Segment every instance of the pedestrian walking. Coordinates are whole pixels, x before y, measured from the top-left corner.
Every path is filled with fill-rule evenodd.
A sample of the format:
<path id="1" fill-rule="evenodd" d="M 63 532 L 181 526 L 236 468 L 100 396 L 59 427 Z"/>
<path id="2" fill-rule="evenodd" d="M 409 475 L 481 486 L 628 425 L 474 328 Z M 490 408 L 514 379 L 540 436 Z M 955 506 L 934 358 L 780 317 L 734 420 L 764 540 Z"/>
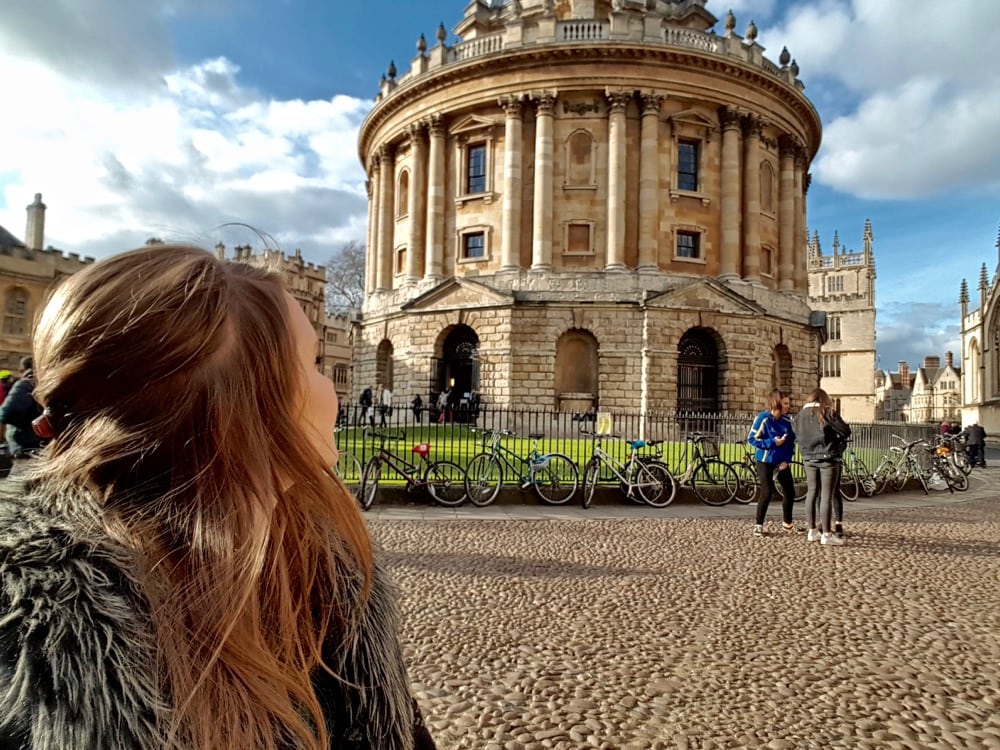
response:
<path id="1" fill-rule="evenodd" d="M 423 401 L 419 393 L 411 400 L 411 408 L 415 422 L 419 424 L 422 420 Z"/>

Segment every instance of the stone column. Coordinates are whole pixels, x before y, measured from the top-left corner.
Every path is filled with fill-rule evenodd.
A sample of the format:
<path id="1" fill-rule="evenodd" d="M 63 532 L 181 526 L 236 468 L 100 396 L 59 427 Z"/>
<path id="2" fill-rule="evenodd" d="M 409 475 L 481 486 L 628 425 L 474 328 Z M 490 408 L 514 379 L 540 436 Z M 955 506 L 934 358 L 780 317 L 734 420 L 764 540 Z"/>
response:
<path id="1" fill-rule="evenodd" d="M 379 191 L 378 265 L 376 279 L 376 291 L 392 290 L 395 212 L 394 208 L 395 182 L 395 159 L 392 147 L 387 144 L 379 149 L 380 172 Z"/>
<path id="2" fill-rule="evenodd" d="M 795 290 L 805 297 L 808 293 L 808 259 L 806 250 L 807 236 L 806 197 L 811 179 L 811 175 L 805 171 L 808 160 L 808 152 L 803 145 L 796 151 L 793 188 L 795 199 L 795 242 L 793 259 Z"/>
<path id="3" fill-rule="evenodd" d="M 788 136 L 782 136 L 779 140 L 779 239 L 778 288 L 783 291 L 791 291 L 794 287 L 794 263 L 797 219 L 797 208 L 795 199 L 794 176 L 794 163 L 797 144 L 794 139 Z"/>
<path id="4" fill-rule="evenodd" d="M 409 232 L 406 259 L 406 274 L 405 283 L 409 286 L 415 285 L 424 273 L 425 249 L 424 237 L 426 209 L 425 205 L 426 197 L 426 167 L 427 153 L 423 124 L 412 124 L 408 132 L 411 144 L 411 160 L 410 183 L 408 202 Z"/>
<path id="5" fill-rule="evenodd" d="M 737 109 L 729 107 L 721 107 L 719 113 L 722 128 L 721 183 L 720 212 L 721 226 L 720 279 L 739 279 L 740 231 L 740 139 L 741 117 Z"/>
<path id="6" fill-rule="evenodd" d="M 440 116 L 434 114 L 429 121 L 429 158 L 425 242 L 425 279 L 432 281 L 443 279 L 445 175 L 445 131 Z"/>
<path id="7" fill-rule="evenodd" d="M 760 283 L 760 159 L 759 155 L 760 139 L 763 124 L 759 118 L 749 114 L 743 121 L 744 131 L 744 163 L 743 167 L 744 203 L 743 228 L 743 278 L 752 283 Z"/>
<path id="8" fill-rule="evenodd" d="M 626 109 L 632 94 L 626 92 L 605 90 L 609 103 L 609 150 L 607 200 L 607 238 L 606 271 L 624 271 L 625 238 L 626 160 Z"/>
<path id="9" fill-rule="evenodd" d="M 638 246 L 639 254 L 638 271 L 655 271 L 658 267 L 657 251 L 658 245 L 658 226 L 659 163 L 658 154 L 659 132 L 659 112 L 665 96 L 648 93 L 642 95 L 641 134 L 639 188 L 639 231 Z"/>
<path id="10" fill-rule="evenodd" d="M 552 269 L 552 238 L 553 130 L 555 95 L 550 92 L 536 96 L 537 106 L 535 144 L 535 164 L 533 210 L 533 242 L 531 271 L 546 271 Z"/>
<path id="11" fill-rule="evenodd" d="M 522 186 L 521 182 L 522 170 L 522 136 L 523 114 L 522 99 L 520 95 L 504 97 L 498 102 L 505 112 L 505 140 L 501 243 L 501 272 L 518 271 L 520 266 L 520 247 Z"/>
<path id="12" fill-rule="evenodd" d="M 378 201 L 379 189 L 378 185 L 379 163 L 376 159 L 371 162 L 368 170 L 369 179 L 366 183 L 366 190 L 368 198 L 368 210 L 365 257 L 366 261 L 365 276 L 365 295 L 371 294 L 375 291 L 377 274 L 377 230 L 376 225 L 378 218 Z"/>

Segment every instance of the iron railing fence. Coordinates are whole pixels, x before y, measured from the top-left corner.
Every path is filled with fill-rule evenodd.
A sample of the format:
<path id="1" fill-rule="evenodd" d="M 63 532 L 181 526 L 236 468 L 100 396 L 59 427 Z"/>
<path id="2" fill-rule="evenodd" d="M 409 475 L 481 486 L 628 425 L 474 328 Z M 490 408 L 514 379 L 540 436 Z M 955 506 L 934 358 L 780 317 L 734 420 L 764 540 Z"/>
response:
<path id="1" fill-rule="evenodd" d="M 378 409 L 349 404 L 343 407 L 338 444 L 341 450 L 348 450 L 364 462 L 372 453 L 371 427 L 397 437 L 387 447 L 403 456 L 409 454 L 414 444 L 431 443 L 431 459 L 454 461 L 464 467 L 470 458 L 483 449 L 482 431 L 488 429 L 512 431 L 517 436 L 505 439 L 507 446 L 525 455 L 532 445 L 531 434 L 543 435 L 538 447 L 545 452 L 561 452 L 573 458 L 582 469 L 591 455 L 593 447 L 592 433 L 598 425 L 597 415 L 581 415 L 542 409 L 510 409 L 487 406 L 478 408 L 458 407 L 442 416 L 436 408 L 424 408 L 417 412 L 410 408 L 396 407 L 383 418 Z M 745 441 L 755 413 L 654 412 L 618 411 L 600 415 L 602 428 L 622 440 L 604 440 L 604 450 L 623 459 L 627 452 L 626 441 L 640 439 L 665 441 L 661 448 L 664 458 L 672 468 L 680 470 L 686 465 L 690 434 L 700 433 L 713 435 L 712 447 L 727 461 L 740 460 L 750 448 Z M 872 471 L 892 445 L 900 443 L 894 436 L 906 441 L 933 438 L 936 425 L 901 423 L 852 423 L 852 447 Z"/>

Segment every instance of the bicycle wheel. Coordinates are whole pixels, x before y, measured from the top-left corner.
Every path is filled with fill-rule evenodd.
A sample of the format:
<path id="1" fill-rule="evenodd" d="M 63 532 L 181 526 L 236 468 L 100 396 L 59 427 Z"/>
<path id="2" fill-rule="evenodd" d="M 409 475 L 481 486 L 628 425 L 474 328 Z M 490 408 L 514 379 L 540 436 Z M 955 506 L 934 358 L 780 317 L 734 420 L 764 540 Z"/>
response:
<path id="1" fill-rule="evenodd" d="M 448 507 L 459 506 L 466 498 L 466 472 L 459 466 L 449 461 L 429 462 L 424 475 L 424 481 L 432 498 L 440 505 Z"/>
<path id="2" fill-rule="evenodd" d="M 957 466 L 949 459 L 941 458 L 939 461 L 939 470 L 946 482 L 950 485 L 953 490 L 964 491 L 968 489 L 969 483 L 968 476 Z"/>
<path id="3" fill-rule="evenodd" d="M 667 499 L 673 483 L 669 473 L 662 464 L 637 462 L 634 477 L 635 488 L 643 501 L 653 507 L 663 507 L 668 504 L 672 498 Z"/>
<path id="4" fill-rule="evenodd" d="M 967 475 L 971 473 L 973 467 L 964 450 L 960 449 L 952 450 L 951 458 L 958 469 Z"/>
<path id="5" fill-rule="evenodd" d="M 860 484 L 857 476 L 854 472 L 854 467 L 844 464 L 841 470 L 839 490 L 844 499 L 848 501 L 856 501 L 860 490 Z"/>
<path id="6" fill-rule="evenodd" d="M 535 488 L 542 500 L 549 504 L 560 505 L 569 501 L 577 489 L 579 482 L 579 472 L 577 466 L 568 456 L 558 453 L 551 453 L 543 456 L 532 468 L 532 474 Z"/>
<path id="7" fill-rule="evenodd" d="M 487 453 L 482 453 L 475 456 L 470 460 L 466 469 L 465 489 L 469 499 L 476 506 L 483 507 L 492 503 L 497 497 L 503 482 L 503 476 L 502 467 L 498 459 Z"/>
<path id="8" fill-rule="evenodd" d="M 795 493 L 794 502 L 803 502 L 808 492 L 808 486 L 804 466 L 802 462 L 798 460 L 791 460 L 789 464 L 795 489 Z"/>
<path id="9" fill-rule="evenodd" d="M 677 490 L 677 482 L 667 464 L 658 460 L 646 460 L 641 463 L 650 469 L 655 477 L 662 483 L 663 490 L 660 496 L 650 499 L 640 486 L 640 494 L 645 502 L 654 507 L 666 507 L 675 499 Z"/>
<path id="10" fill-rule="evenodd" d="M 725 505 L 734 499 L 739 487 L 739 479 L 733 467 L 720 459 L 711 458 L 706 460 L 694 473 L 691 480 L 692 489 L 700 501 L 708 505 L 717 506 Z"/>
<path id="11" fill-rule="evenodd" d="M 598 458 L 592 458 L 588 463 L 585 470 L 583 492 L 582 505 L 585 509 L 590 507 L 595 492 L 599 477 L 601 464 Z"/>
<path id="12" fill-rule="evenodd" d="M 369 510 L 373 503 L 375 498 L 381 473 L 381 459 L 377 456 L 373 456 L 367 464 L 363 472 L 358 495 L 358 499 L 362 509 L 366 511 Z"/>
<path id="13" fill-rule="evenodd" d="M 334 473 L 339 477 L 355 499 L 359 499 L 359 493 L 363 469 L 360 460 L 349 452 L 343 451 L 339 453 L 338 463 L 333 467 Z"/>
<path id="14" fill-rule="evenodd" d="M 892 486 L 895 491 L 902 491 L 910 477 L 908 460 L 895 468 L 895 472 L 892 476 Z"/>
<path id="15" fill-rule="evenodd" d="M 884 492 L 890 484 L 893 468 L 892 460 L 888 457 L 884 457 L 876 469 L 872 474 L 872 478 L 874 486 L 874 494 L 880 494 Z"/>
<path id="16" fill-rule="evenodd" d="M 749 504 L 758 500 L 759 487 L 755 469 L 741 461 L 730 464 L 736 472 L 739 482 L 737 492 L 733 499 L 738 502 L 744 504 Z"/>
<path id="17" fill-rule="evenodd" d="M 874 496 L 876 489 L 876 483 L 873 474 L 867 468 L 863 461 L 859 458 L 855 458 L 854 467 L 855 473 L 858 479 L 860 490 L 868 497 Z"/>

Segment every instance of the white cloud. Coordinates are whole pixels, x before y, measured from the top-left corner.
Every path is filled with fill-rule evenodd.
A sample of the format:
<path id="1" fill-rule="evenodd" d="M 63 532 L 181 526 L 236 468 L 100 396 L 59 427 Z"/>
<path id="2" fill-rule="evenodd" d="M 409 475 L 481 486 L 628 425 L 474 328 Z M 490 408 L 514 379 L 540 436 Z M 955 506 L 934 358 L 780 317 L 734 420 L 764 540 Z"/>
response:
<path id="1" fill-rule="evenodd" d="M 136 90 L 130 81 L 106 80 L 102 88 L 65 73 L 62 65 L 0 49 L 0 69 L 9 71 L 15 100 L 39 102 L 22 117 L 0 118 L 0 141 L 15 158 L 16 173 L 0 172 L 6 207 L 0 210 L 0 224 L 21 237 L 25 220 L 24 208 L 39 191 L 48 206 L 45 243 L 102 257 L 154 237 L 216 242 L 213 228 L 227 221 L 241 221 L 278 235 L 289 251 L 300 245 L 308 258 L 325 261 L 333 247 L 313 245 L 364 238 L 365 203 L 364 174 L 357 159 L 356 132 L 371 103 L 345 96 L 319 101 L 270 101 L 238 83 L 239 66 L 222 57 L 183 69 L 163 71 L 162 84 Z"/>
<path id="2" fill-rule="evenodd" d="M 826 124 L 822 149 L 814 167 L 818 181 L 844 192 L 866 198 L 915 198 L 955 191 L 1000 192 L 1000 112 L 1000 72 L 992 46 L 982 42 L 979 30 L 1000 27 L 1000 4 L 992 0 L 953 0 L 945 4 L 904 0 L 818 0 L 791 5 L 780 26 L 762 31 L 760 39 L 774 49 L 786 45 L 799 64 L 808 91 L 825 85 L 843 94 L 836 109 L 842 113 Z"/>

